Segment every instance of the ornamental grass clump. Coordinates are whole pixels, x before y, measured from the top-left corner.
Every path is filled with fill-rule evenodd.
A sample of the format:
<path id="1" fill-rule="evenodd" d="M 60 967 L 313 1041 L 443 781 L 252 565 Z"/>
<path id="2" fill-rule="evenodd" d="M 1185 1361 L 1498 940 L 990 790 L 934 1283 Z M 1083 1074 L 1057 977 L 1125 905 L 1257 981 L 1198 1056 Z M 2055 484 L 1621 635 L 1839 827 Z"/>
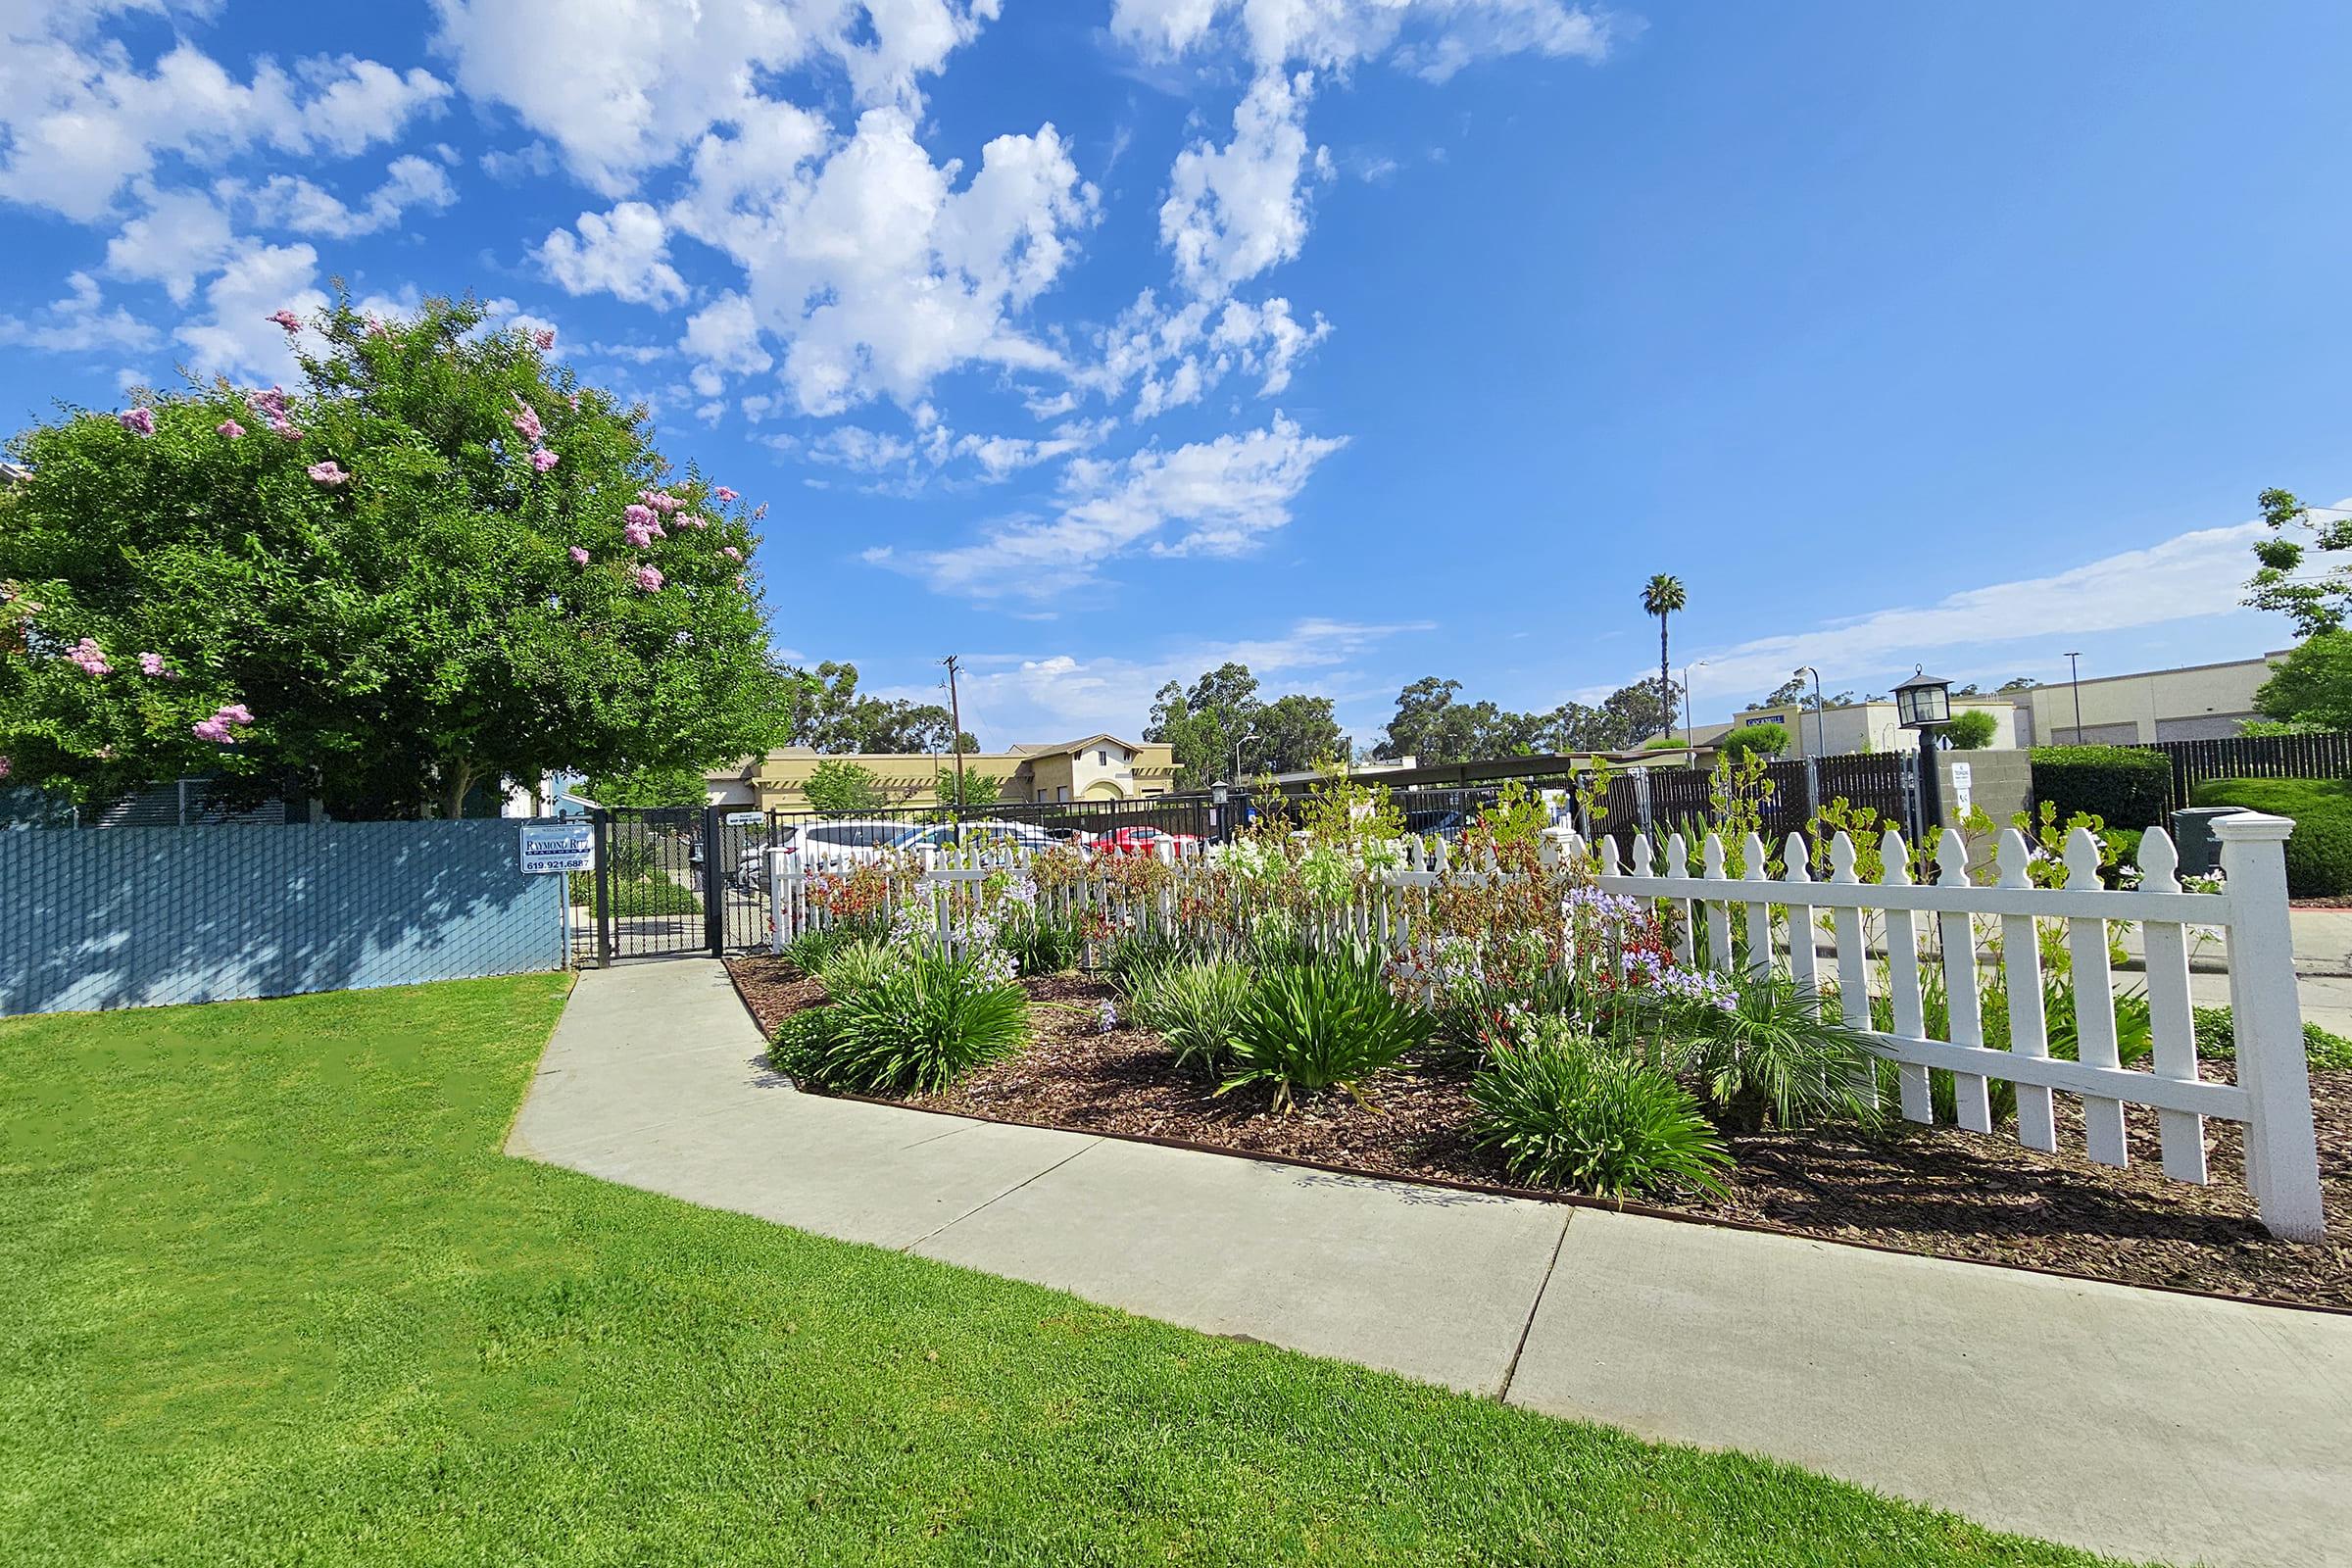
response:
<path id="1" fill-rule="evenodd" d="M 1395 995 L 1376 956 L 1357 955 L 1277 966 L 1258 975 L 1234 1023 L 1230 1068 L 1218 1094 L 1255 1085 L 1271 1086 L 1274 1110 L 1288 1110 L 1299 1096 L 1336 1089 L 1365 1103 L 1364 1081 L 1428 1042 L 1437 1022 L 1432 1014 Z"/>
<path id="2" fill-rule="evenodd" d="M 1691 1095 L 1665 1071 L 1562 1030 L 1533 1044 L 1497 1048 L 1471 1084 L 1477 1143 L 1497 1152 L 1514 1179 L 1536 1186 L 1581 1191 L 1604 1198 L 1625 1199 L 1690 1189 L 1719 1198 L 1727 1193 L 1718 1173 L 1733 1162 Z"/>
<path id="3" fill-rule="evenodd" d="M 1255 984 L 1248 966 L 1229 959 L 1194 959 L 1161 964 L 1137 972 L 1127 990 L 1129 1021 L 1157 1035 L 1170 1050 L 1180 1070 L 1200 1070 L 1212 1077 L 1222 1076 L 1232 1062 L 1233 1040 Z"/>
<path id="4" fill-rule="evenodd" d="M 1078 967 L 1085 946 L 1085 933 L 1075 919 L 1055 915 L 1031 907 L 1010 911 L 998 929 L 998 942 L 1013 958 L 1020 974 L 1036 976 L 1062 973 Z"/>
<path id="5" fill-rule="evenodd" d="M 1662 999 L 1664 1037 L 1681 1072 L 1694 1082 L 1714 1120 L 1730 1132 L 1752 1133 L 1769 1124 L 1789 1128 L 1839 1117 L 1873 1126 L 1883 1118 L 1868 1035 L 1845 1024 L 1817 991 L 1778 975 L 1743 975 L 1726 982 L 1728 991 Z"/>
<path id="6" fill-rule="evenodd" d="M 951 957 L 937 950 L 896 947 L 878 950 L 885 958 L 879 974 L 858 973 L 854 987 L 828 1004 L 797 1013 L 780 1031 L 772 1058 L 781 1069 L 830 1090 L 883 1096 L 936 1093 L 950 1087 L 971 1071 L 1016 1053 L 1029 1038 L 1028 1000 L 1018 985 L 999 977 L 978 959 Z"/>

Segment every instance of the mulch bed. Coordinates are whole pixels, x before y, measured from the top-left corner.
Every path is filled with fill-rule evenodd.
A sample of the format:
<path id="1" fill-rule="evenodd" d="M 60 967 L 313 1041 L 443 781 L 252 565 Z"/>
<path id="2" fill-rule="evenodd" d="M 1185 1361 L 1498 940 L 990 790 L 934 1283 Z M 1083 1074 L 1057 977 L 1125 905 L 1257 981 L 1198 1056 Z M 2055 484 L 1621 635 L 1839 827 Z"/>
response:
<path id="1" fill-rule="evenodd" d="M 2154 1110 L 2127 1108 L 2132 1167 L 2119 1172 L 2068 1152 L 2048 1155 L 2022 1148 L 2011 1135 L 1909 1128 L 1875 1134 L 1835 1128 L 1725 1138 L 1737 1161 L 1724 1202 L 1650 1200 L 1647 1206 L 1907 1251 L 2023 1266 L 2123 1282 L 2352 1310 L 2352 1072 L 2316 1072 L 2312 1078 L 2330 1240 L 2307 1246 L 2278 1242 L 2262 1229 L 2242 1181 L 2242 1141 L 2237 1123 L 2208 1122 L 2208 1187 L 2172 1182 L 2160 1172 Z M 1177 1075 L 1157 1038 L 1139 1030 L 1096 1031 L 1097 1011 L 1113 990 L 1099 979 L 1068 975 L 1023 981 L 1033 1000 L 1034 1046 L 944 1093 L 903 1102 L 919 1108 L 1102 1133 L 1172 1140 L 1394 1177 L 1426 1178 L 1519 1190 L 1499 1161 L 1471 1143 L 1467 1067 L 1431 1064 L 1381 1075 L 1368 1107 L 1338 1099 L 1310 1102 L 1289 1116 L 1266 1113 L 1263 1095 L 1213 1096 L 1213 1084 Z M 736 986 L 765 1035 L 792 1011 L 822 1002 L 822 987 L 773 957 L 730 959 Z M 2061 1151 L 2082 1148 L 2079 1108 L 2070 1127 L 2065 1096 L 2059 1096 Z"/>

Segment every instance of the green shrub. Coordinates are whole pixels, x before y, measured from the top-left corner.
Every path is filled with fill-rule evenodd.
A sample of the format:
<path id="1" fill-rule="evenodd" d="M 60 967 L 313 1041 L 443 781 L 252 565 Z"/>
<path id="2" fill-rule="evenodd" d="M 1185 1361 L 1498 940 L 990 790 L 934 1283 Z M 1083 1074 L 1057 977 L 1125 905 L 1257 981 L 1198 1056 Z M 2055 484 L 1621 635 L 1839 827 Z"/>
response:
<path id="1" fill-rule="evenodd" d="M 805 974 L 817 975 L 828 956 L 844 947 L 862 942 L 881 942 L 888 936 L 888 922 L 877 916 L 862 919 L 847 920 L 819 929 L 808 929 L 785 945 L 784 956 Z"/>
<path id="2" fill-rule="evenodd" d="M 1212 1077 L 1221 1076 L 1230 1064 L 1234 1035 L 1253 986 L 1252 971 L 1243 963 L 1222 959 L 1198 959 L 1160 964 L 1136 973 L 1127 990 L 1127 1015 L 1133 1023 L 1153 1033 L 1172 1050 L 1178 1068 L 1199 1067 Z"/>
<path id="3" fill-rule="evenodd" d="M 2161 822 L 2170 789 L 2171 764 L 2161 752 L 2123 746 L 2055 746 L 2031 749 L 2032 787 L 2036 802 L 2055 804 L 2061 820 L 2078 812 L 2091 813 L 2116 828 L 2140 829 Z"/>
<path id="4" fill-rule="evenodd" d="M 2288 893 L 2297 898 L 2326 898 L 2352 893 L 2352 781 L 2306 779 L 2222 779 L 2205 781 L 2192 790 L 2192 804 L 2200 806 L 2232 806 L 2293 818 L 2296 827 L 2284 846 Z"/>
<path id="5" fill-rule="evenodd" d="M 1970 709 L 1955 713 L 1944 729 L 1944 735 L 1954 750 L 1971 751 L 1989 747 L 1997 732 L 1999 722 L 1991 711 L 1982 709 Z"/>
<path id="6" fill-rule="evenodd" d="M 2227 1004 L 2194 1007 L 2193 1011 L 2198 1056 L 2211 1060 L 2234 1060 L 2235 1054 L 2233 1015 Z M 2308 1063 L 2314 1069 L 2341 1071 L 2352 1070 L 2352 1040 L 2307 1020 L 2302 1027 Z"/>
<path id="7" fill-rule="evenodd" d="M 1667 1003 L 1664 1033 L 1682 1070 L 1697 1079 L 1701 1095 L 1718 1123 L 1733 1131 L 1753 1132 L 1768 1123 L 1789 1128 L 1838 1115 L 1872 1125 L 1880 1119 L 1873 1054 L 1863 1033 L 1846 1025 L 1817 992 L 1783 977 L 1742 975 L 1734 979 L 1735 999 L 1729 1009 L 1703 1000 Z"/>
<path id="8" fill-rule="evenodd" d="M 1737 726 L 1725 732 L 1715 743 L 1718 754 L 1736 757 L 1750 753 L 1775 759 L 1786 753 L 1791 741 L 1789 730 L 1779 722 Z"/>
<path id="9" fill-rule="evenodd" d="M 1184 946 L 1174 934 L 1152 929 L 1137 929 L 1122 934 L 1112 945 L 1104 964 L 1113 980 L 1122 985 L 1140 971 L 1175 961 L 1184 956 Z"/>
<path id="10" fill-rule="evenodd" d="M 1219 1094 L 1259 1083 L 1272 1086 L 1274 1109 L 1288 1109 L 1299 1094 L 1338 1089 L 1362 1102 L 1362 1082 L 1428 1041 L 1436 1020 L 1428 1012 L 1396 997 L 1375 958 L 1359 956 L 1282 965 L 1263 972 L 1255 980 L 1236 1021 L 1232 1039 L 1232 1066 Z"/>
<path id="11" fill-rule="evenodd" d="M 1028 1003 L 1017 983 L 990 984 L 970 959 L 953 959 L 930 950 L 901 951 L 879 978 L 819 1008 L 808 1009 L 788 1021 L 789 1039 L 779 1036 L 775 1059 L 780 1067 L 827 1089 L 872 1095 L 936 1094 L 976 1068 L 1015 1053 L 1028 1038 Z"/>
<path id="12" fill-rule="evenodd" d="M 835 946 L 816 962 L 813 971 L 831 999 L 838 1001 L 882 983 L 893 970 L 908 961 L 908 956 L 874 939 L 848 941 Z"/>
<path id="13" fill-rule="evenodd" d="M 617 917 L 689 915 L 702 913 L 702 902 L 690 889 L 665 877 L 649 880 L 627 881 L 614 879 L 611 886 L 611 913 Z M 594 879 L 591 873 L 572 873 L 569 885 L 572 904 L 593 908 Z"/>
<path id="14" fill-rule="evenodd" d="M 1085 935 L 1074 919 L 1033 911 L 1011 915 L 999 926 L 999 943 L 1013 958 L 1022 975 L 1054 975 L 1076 968 L 1084 952 Z"/>
<path id="15" fill-rule="evenodd" d="M 1477 1107 L 1473 1131 L 1479 1146 L 1497 1150 L 1514 1178 L 1536 1186 L 1575 1189 L 1607 1198 L 1630 1198 L 1686 1187 L 1721 1197 L 1726 1191 L 1716 1172 L 1732 1162 L 1691 1096 L 1665 1071 L 1571 1038 L 1554 1043 L 1498 1049 L 1474 1079 L 1469 1092 Z"/>

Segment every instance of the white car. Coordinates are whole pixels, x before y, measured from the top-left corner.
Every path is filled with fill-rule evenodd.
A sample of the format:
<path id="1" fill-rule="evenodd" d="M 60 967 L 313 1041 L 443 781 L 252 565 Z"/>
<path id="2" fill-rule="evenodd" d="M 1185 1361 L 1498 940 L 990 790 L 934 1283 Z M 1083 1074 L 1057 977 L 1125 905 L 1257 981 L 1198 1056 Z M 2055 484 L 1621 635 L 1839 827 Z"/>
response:
<path id="1" fill-rule="evenodd" d="M 876 819 L 840 819 L 808 821 L 778 825 L 769 844 L 748 843 L 739 854 L 736 881 L 749 892 L 765 889 L 767 858 L 771 849 L 793 856 L 811 871 L 836 869 L 872 862 L 896 847 L 896 842 L 909 830 L 906 822 Z"/>
<path id="2" fill-rule="evenodd" d="M 1056 847 L 1059 842 L 1034 824 L 988 819 L 908 829 L 891 848 L 902 852 L 948 848 L 956 844 L 985 847 L 1009 842 L 1033 854 Z"/>

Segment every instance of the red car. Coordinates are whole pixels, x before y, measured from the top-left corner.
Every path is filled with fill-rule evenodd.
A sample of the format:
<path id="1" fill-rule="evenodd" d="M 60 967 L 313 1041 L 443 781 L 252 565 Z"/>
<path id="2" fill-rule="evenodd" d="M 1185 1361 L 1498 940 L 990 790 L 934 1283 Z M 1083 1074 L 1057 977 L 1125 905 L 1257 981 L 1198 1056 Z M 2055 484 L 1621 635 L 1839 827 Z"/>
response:
<path id="1" fill-rule="evenodd" d="M 1158 855 L 1164 854 L 1179 857 L 1195 854 L 1201 841 L 1195 835 L 1167 832 L 1154 826 L 1139 825 L 1121 827 L 1095 836 L 1087 842 L 1097 853 L 1136 856 Z M 1163 843 L 1170 847 L 1163 851 L 1160 847 Z"/>

